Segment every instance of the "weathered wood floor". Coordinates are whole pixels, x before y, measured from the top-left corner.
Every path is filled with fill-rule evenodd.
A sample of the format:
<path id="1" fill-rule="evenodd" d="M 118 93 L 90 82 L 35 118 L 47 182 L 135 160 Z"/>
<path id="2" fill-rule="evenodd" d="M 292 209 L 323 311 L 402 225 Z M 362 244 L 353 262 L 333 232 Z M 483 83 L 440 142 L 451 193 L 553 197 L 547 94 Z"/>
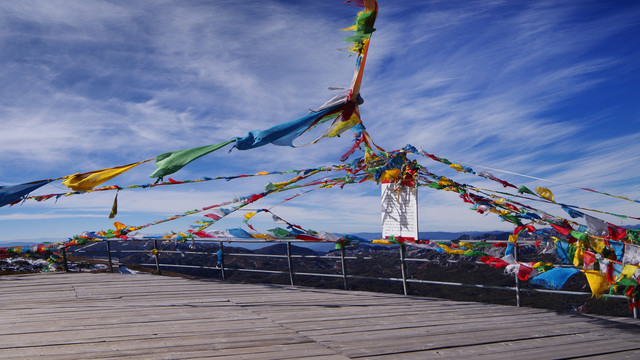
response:
<path id="1" fill-rule="evenodd" d="M 297 358 L 324 359 L 372 358 L 379 359 L 555 359 L 577 358 L 600 359 L 640 359 L 640 327 L 637 319 L 601 318 L 557 313 L 545 310 L 384 294 L 221 282 L 146 275 L 56 273 L 0 277 L 0 359 L 110 359 L 115 358 L 138 359 L 293 359 Z"/>

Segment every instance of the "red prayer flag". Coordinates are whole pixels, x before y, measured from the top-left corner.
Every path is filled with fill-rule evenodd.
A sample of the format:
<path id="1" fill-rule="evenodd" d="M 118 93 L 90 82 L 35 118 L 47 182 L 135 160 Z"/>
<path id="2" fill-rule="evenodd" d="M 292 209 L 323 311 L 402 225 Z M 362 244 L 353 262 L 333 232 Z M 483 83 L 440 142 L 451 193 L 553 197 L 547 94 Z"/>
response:
<path id="1" fill-rule="evenodd" d="M 481 258 L 480 256 L 480 261 L 495 268 L 498 268 L 505 267 L 509 264 L 507 262 L 501 259 L 493 257 L 486 256 L 482 256 Z"/>
<path id="2" fill-rule="evenodd" d="M 567 228 L 565 228 L 554 224 L 550 224 L 553 228 L 561 234 L 566 236 L 570 234 L 572 230 L 573 229 Z"/>
<path id="3" fill-rule="evenodd" d="M 533 269 L 533 268 L 523 264 L 520 264 L 518 271 L 518 279 L 524 281 L 528 280 L 529 277 Z"/>
<path id="4" fill-rule="evenodd" d="M 626 237 L 627 233 L 627 229 L 616 225 L 614 224 L 607 223 L 608 227 L 608 231 L 612 240 L 620 240 Z"/>

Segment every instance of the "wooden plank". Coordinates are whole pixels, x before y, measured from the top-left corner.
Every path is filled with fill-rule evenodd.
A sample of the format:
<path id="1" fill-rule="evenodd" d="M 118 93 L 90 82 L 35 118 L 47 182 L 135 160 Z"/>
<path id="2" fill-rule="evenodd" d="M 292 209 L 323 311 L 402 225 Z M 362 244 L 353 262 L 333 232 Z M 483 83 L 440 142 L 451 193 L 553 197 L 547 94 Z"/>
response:
<path id="1" fill-rule="evenodd" d="M 618 360 L 618 353 L 624 354 L 626 349 L 633 349 L 629 352 L 629 356 L 638 350 L 638 344 L 610 339 L 604 339 L 600 336 L 592 334 L 582 334 L 578 335 L 525 339 L 520 341 L 508 342 L 496 342 L 479 345 L 465 345 L 435 348 L 431 350 L 399 352 L 356 357 L 362 359 L 390 360 L 400 358 L 407 360 L 430 359 L 436 359 L 450 360 L 463 358 L 472 355 L 474 359 L 550 359 L 573 358 L 585 353 L 592 354 L 597 351 L 607 354 L 609 360 L 613 355 Z"/>
<path id="2" fill-rule="evenodd" d="M 580 360 L 609 360 L 613 358 L 617 360 L 635 360 L 640 359 L 640 350 L 621 350 L 623 351 L 600 353 L 597 355 L 590 354 L 584 357 L 574 357 L 571 359 Z"/>
<path id="3" fill-rule="evenodd" d="M 377 358 L 400 359 L 444 358 L 531 359 L 578 356 L 633 358 L 640 352 L 640 327 L 636 320 L 560 314 L 545 310 L 397 295 L 253 284 L 242 284 L 205 280 L 163 277 L 153 275 L 85 274 L 10 275 L 0 278 L 4 290 L 0 296 L 0 320 L 5 326 L 0 329 L 0 358 L 28 359 L 41 356 L 54 359 L 92 358 L 163 359 L 235 358 L 256 359 L 282 359 L 307 357 L 314 359 Z"/>

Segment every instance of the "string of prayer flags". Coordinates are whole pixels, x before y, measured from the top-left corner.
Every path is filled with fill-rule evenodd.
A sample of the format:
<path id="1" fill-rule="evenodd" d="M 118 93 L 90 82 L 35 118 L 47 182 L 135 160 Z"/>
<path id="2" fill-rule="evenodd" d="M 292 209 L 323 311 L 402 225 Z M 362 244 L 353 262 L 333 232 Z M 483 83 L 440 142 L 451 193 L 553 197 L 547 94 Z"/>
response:
<path id="1" fill-rule="evenodd" d="M 359 94 L 370 41 L 371 35 L 375 31 L 374 26 L 378 9 L 378 3 L 374 0 L 357 1 L 358 6 L 364 6 L 364 10 L 358 13 L 355 24 L 344 30 L 354 30 L 354 35 L 346 38 L 344 42 L 351 42 L 354 44 L 350 50 L 358 54 L 356 61 L 356 67 L 350 88 L 352 102 L 356 99 Z"/>
<path id="2" fill-rule="evenodd" d="M 129 185 L 123 187 L 116 185 L 111 185 L 98 188 L 94 188 L 89 190 L 43 195 L 25 197 L 24 199 L 32 199 L 39 202 L 54 198 L 64 197 L 92 192 L 117 190 L 116 191 L 124 190 L 152 188 L 157 186 L 185 184 L 218 180 L 231 180 L 241 178 L 270 175 L 282 175 L 292 173 L 297 173 L 306 172 L 310 169 L 291 169 L 293 170 L 279 171 L 270 171 L 272 172 L 261 171 L 255 174 L 246 174 L 230 176 L 205 177 L 201 179 L 177 181 L 170 178 L 167 180 L 169 181 L 144 184 Z M 321 171 L 341 171 L 347 168 L 343 165 L 336 165 L 329 167 L 321 167 L 314 169 Z"/>
<path id="3" fill-rule="evenodd" d="M 478 166 L 480 167 L 529 178 L 539 180 L 545 181 L 595 193 L 633 202 L 640 203 L 640 200 L 636 200 L 625 197 L 591 189 L 558 182 L 550 180 L 513 172 L 504 170 L 494 169 L 484 166 Z M 459 171 L 461 165 L 455 164 L 445 158 L 436 156 L 436 155 L 427 153 L 422 149 L 417 149 L 410 145 L 407 145 L 406 150 L 411 152 L 429 158 L 433 160 L 447 165 Z M 497 178 L 490 173 L 483 171 L 476 172 L 469 166 L 463 167 L 465 173 L 466 172 L 471 173 L 500 183 L 505 187 L 515 187 L 515 186 L 503 180 Z M 525 186 L 516 187 L 520 194 L 527 193 L 533 195 L 538 195 Z M 546 200 L 554 201 L 552 198 L 553 194 L 551 194 L 551 199 Z M 545 188 L 540 188 L 546 190 L 550 190 Z M 616 216 L 616 214 L 610 214 Z"/>

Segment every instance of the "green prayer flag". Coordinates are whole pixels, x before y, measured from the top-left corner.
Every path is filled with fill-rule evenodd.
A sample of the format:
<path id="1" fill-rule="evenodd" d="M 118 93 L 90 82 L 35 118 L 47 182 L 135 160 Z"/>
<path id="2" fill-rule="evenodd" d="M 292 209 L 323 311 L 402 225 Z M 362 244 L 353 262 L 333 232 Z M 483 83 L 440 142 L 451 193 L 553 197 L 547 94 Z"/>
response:
<path id="1" fill-rule="evenodd" d="M 571 244 L 569 244 L 568 247 L 567 256 L 569 260 L 569 263 L 572 263 L 577 249 L 575 245 Z"/>
<path id="2" fill-rule="evenodd" d="M 493 247 L 495 246 L 484 241 L 482 241 L 480 242 L 476 243 L 472 246 L 475 248 Z"/>
<path id="3" fill-rule="evenodd" d="M 533 195 L 538 195 L 532 191 L 525 186 L 523 185 L 518 188 L 518 193 L 522 194 L 525 193 Z"/>
<path id="4" fill-rule="evenodd" d="M 638 284 L 638 282 L 637 282 L 632 279 L 626 278 L 622 278 L 622 279 L 615 283 L 615 285 L 626 286 L 637 286 Z"/>
<path id="5" fill-rule="evenodd" d="M 636 244 L 640 245 L 640 229 L 636 230 L 631 229 L 627 229 L 627 237 Z"/>
<path id="6" fill-rule="evenodd" d="M 436 189 L 442 189 L 445 187 L 441 185 L 436 182 L 432 182 L 428 184 L 428 188 L 429 187 Z"/>
<path id="7" fill-rule="evenodd" d="M 444 158 L 438 158 L 441 162 L 447 165 L 451 165 L 452 164 L 448 159 Z"/>
<path id="8" fill-rule="evenodd" d="M 488 256 L 488 255 L 482 252 L 473 250 L 470 250 L 465 252 L 461 255 L 472 257 L 477 257 Z"/>
<path id="9" fill-rule="evenodd" d="M 219 149 L 235 141 L 234 139 L 222 143 L 174 151 L 161 154 L 157 156 L 155 164 L 157 169 L 149 176 L 153 178 L 161 178 L 167 175 L 175 173 L 190 162 Z"/>
<path id="10" fill-rule="evenodd" d="M 514 215 L 510 214 L 504 214 L 506 215 L 501 215 L 505 220 L 510 222 L 516 225 L 522 225 L 522 224 L 518 218 Z"/>
<path id="11" fill-rule="evenodd" d="M 282 228 L 278 227 L 271 229 L 267 230 L 273 234 L 273 236 L 274 236 L 278 238 L 282 238 L 286 237 L 290 235 L 290 232 Z"/>
<path id="12" fill-rule="evenodd" d="M 571 236 L 579 240 L 584 242 L 588 242 L 589 240 L 589 238 L 587 234 L 583 232 L 579 232 L 574 230 L 573 229 L 570 233 Z"/>

